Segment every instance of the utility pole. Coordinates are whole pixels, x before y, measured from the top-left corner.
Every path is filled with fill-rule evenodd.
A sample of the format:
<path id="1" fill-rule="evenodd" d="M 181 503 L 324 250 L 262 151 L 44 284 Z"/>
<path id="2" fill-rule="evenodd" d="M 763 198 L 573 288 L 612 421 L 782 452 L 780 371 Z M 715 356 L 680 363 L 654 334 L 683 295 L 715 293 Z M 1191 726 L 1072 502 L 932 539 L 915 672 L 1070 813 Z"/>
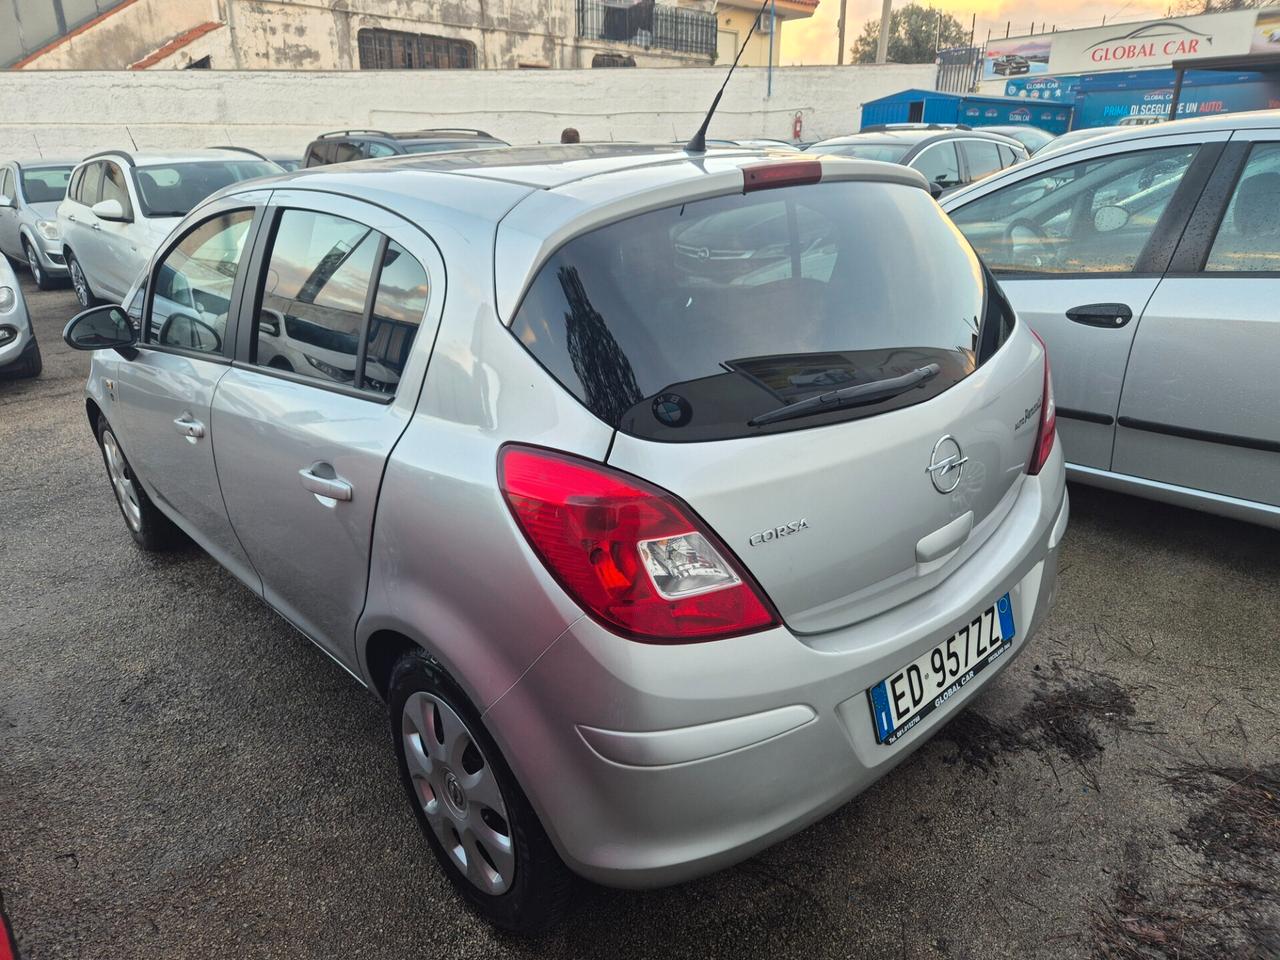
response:
<path id="1" fill-rule="evenodd" d="M 887 63 L 889 41 L 891 24 L 892 0 L 883 0 L 879 37 L 875 63 L 880 64 Z"/>
<path id="2" fill-rule="evenodd" d="M 843 65 L 845 53 L 846 22 L 847 16 L 847 0 L 841 0 L 841 5 L 838 26 L 838 52 L 837 65 Z"/>

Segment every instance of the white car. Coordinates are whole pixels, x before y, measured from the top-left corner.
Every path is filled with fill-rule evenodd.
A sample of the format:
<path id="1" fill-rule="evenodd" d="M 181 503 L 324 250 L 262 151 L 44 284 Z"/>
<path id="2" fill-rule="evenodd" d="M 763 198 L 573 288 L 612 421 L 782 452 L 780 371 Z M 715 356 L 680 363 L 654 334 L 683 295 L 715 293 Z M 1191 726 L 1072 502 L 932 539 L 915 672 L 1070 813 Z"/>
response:
<path id="1" fill-rule="evenodd" d="M 103 300 L 121 301 L 162 240 L 187 213 L 209 195 L 235 182 L 282 172 L 276 163 L 221 149 L 167 153 L 134 154 L 116 149 L 91 155 L 74 168 L 66 196 L 56 212 L 67 268 L 78 300 L 84 308 Z"/>

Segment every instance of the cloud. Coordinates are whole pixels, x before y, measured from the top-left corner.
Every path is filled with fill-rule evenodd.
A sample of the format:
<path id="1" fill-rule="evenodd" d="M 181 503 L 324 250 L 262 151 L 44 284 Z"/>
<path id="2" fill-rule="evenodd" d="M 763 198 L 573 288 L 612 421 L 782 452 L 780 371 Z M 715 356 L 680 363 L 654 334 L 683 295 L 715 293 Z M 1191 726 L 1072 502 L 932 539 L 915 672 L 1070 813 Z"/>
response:
<path id="1" fill-rule="evenodd" d="M 974 14 L 978 17 L 974 37 L 979 45 L 990 37 L 1003 37 L 1008 23 L 1011 35 L 1027 34 L 1034 22 L 1037 32 L 1055 25 L 1060 30 L 1099 26 L 1105 16 L 1109 22 L 1127 22 L 1164 16 L 1169 0 L 1132 0 L 1120 6 L 1116 0 L 1069 0 L 1065 3 L 1054 0 L 979 0 L 962 3 L 956 1 L 932 5 L 953 15 L 968 27 Z M 840 9 L 840 0 L 822 0 L 813 18 L 787 22 L 782 31 L 782 63 L 787 64 L 834 64 L 837 56 L 837 27 Z M 846 30 L 846 48 L 850 47 L 866 21 L 880 18 L 880 4 L 872 0 L 848 0 L 848 24 Z"/>

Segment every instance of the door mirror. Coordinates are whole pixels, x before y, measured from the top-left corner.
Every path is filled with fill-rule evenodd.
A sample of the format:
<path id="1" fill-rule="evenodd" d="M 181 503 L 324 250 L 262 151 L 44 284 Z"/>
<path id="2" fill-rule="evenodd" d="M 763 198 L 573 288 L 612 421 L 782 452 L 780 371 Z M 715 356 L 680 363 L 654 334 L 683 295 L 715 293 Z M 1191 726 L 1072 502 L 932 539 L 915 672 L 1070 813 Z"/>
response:
<path id="1" fill-rule="evenodd" d="M 181 313 L 173 313 L 165 320 L 158 336 L 158 342 L 162 345 L 176 347 L 206 353 L 219 353 L 222 348 L 222 341 L 220 332 L 207 322 Z"/>
<path id="2" fill-rule="evenodd" d="M 126 214 L 122 205 L 119 200 L 112 198 L 95 203 L 91 208 L 92 213 L 101 220 L 121 222 L 127 222 L 131 219 Z"/>
<path id="3" fill-rule="evenodd" d="M 1096 232 L 1102 234 L 1113 232 L 1121 229 L 1127 225 L 1131 217 L 1125 208 L 1114 205 L 1106 205 L 1098 208 L 1094 213 L 1094 227 Z"/>
<path id="4" fill-rule="evenodd" d="M 945 189 L 944 185 L 937 181 L 929 181 L 929 191 L 932 197 L 936 200 L 941 197 Z"/>
<path id="5" fill-rule="evenodd" d="M 112 305 L 92 308 L 76 315 L 64 328 L 63 339 L 72 349 L 88 351 L 109 348 L 129 348 L 136 342 L 136 333 L 123 307 Z"/>
<path id="6" fill-rule="evenodd" d="M 279 337 L 281 333 L 281 328 L 280 315 L 273 311 L 264 309 L 260 312 L 259 319 L 259 332 L 275 337 Z"/>
<path id="7" fill-rule="evenodd" d="M 14 199 L 7 195 L 0 194 L 0 208 L 13 208 L 15 205 Z"/>

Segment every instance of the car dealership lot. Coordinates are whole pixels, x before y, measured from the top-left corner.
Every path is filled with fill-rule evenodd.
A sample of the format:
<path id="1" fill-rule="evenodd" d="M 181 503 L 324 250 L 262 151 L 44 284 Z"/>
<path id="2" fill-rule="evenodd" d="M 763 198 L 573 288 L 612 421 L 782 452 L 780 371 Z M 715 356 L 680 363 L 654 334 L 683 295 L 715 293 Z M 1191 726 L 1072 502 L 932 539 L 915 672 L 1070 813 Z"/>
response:
<path id="1" fill-rule="evenodd" d="M 1280 533 L 1075 486 L 1056 609 L 1029 649 L 932 743 L 864 795 L 815 826 L 736 868 L 681 887 L 638 894 L 580 886 L 567 924 L 544 943 L 505 940 L 458 910 L 397 785 L 381 707 L 333 664 L 194 546 L 159 563 L 136 550 L 123 529 L 82 411 L 86 358 L 63 347 L 58 334 L 76 306 L 69 290 L 40 293 L 22 276 L 45 359 L 44 375 L 35 381 L 0 380 L 0 598 L 0 888 L 28 960 L 52 957 L 361 956 L 658 956 L 935 957 L 1131 955 L 1140 946 L 1188 956 L 1274 956 L 1280 949 L 1280 702 Z"/>

